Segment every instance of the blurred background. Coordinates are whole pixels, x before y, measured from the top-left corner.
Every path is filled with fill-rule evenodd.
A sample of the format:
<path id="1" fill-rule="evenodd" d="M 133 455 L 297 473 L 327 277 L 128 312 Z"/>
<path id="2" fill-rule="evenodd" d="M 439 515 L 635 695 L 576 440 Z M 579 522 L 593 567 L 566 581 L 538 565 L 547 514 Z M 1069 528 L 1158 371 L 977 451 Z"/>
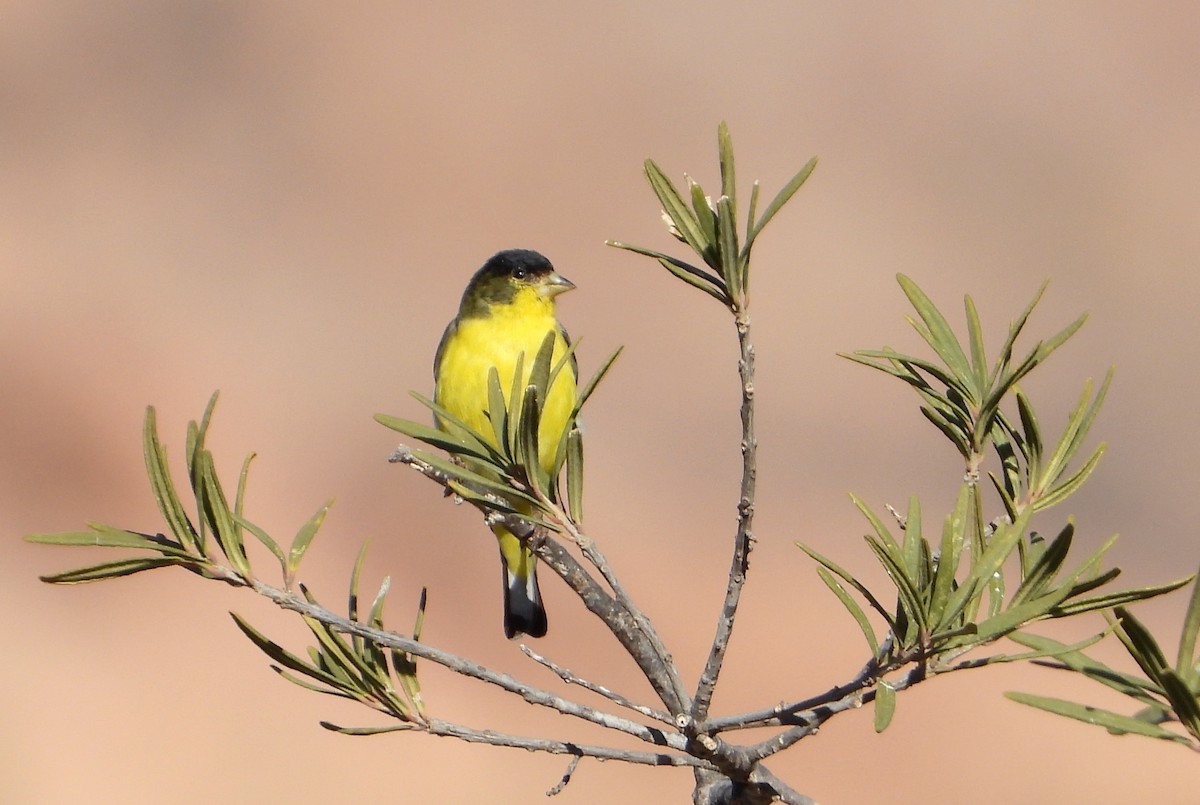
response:
<path id="1" fill-rule="evenodd" d="M 392 577 L 389 623 L 406 630 L 421 586 L 429 586 L 427 640 L 534 683 L 555 682 L 502 637 L 494 541 L 475 515 L 384 458 L 399 440 L 371 415 L 427 416 L 407 391 L 429 392 L 432 352 L 471 272 L 501 247 L 539 248 L 580 288 L 559 305 L 587 374 L 618 344 L 626 351 L 590 405 L 587 525 L 694 680 L 702 665 L 727 574 L 739 468 L 735 337 L 724 311 L 647 260 L 603 245 L 611 238 L 672 250 L 641 168 L 645 157 L 716 188 L 716 124 L 731 126 L 744 193 L 757 177 L 767 199 L 814 153 L 822 160 L 812 179 L 757 243 L 753 288 L 759 370 L 760 484 L 752 574 L 714 713 L 728 713 L 815 694 L 854 676 L 867 655 L 860 636 L 792 542 L 802 540 L 878 582 L 848 490 L 880 509 L 921 494 L 928 523 L 942 518 L 962 473 L 954 451 L 921 417 L 907 388 L 834 356 L 859 347 L 921 350 L 894 275 L 909 274 L 961 325 L 961 295 L 973 294 L 996 349 L 1012 316 L 1052 277 L 1025 348 L 1089 310 L 1090 323 L 1027 384 L 1048 428 L 1061 425 L 1086 379 L 1117 365 L 1116 380 L 1092 438 L 1110 447 L 1090 486 L 1040 523 L 1049 532 L 1074 513 L 1080 550 L 1122 533 L 1112 556 L 1130 586 L 1184 576 L 1200 563 L 1193 519 L 1200 186 L 1200 15 L 1193 4 L 883 4 L 678 2 L 389 4 L 7 2 L 0 33 L 0 600 L 11 633 L 0 673 L 0 801 L 15 803 L 281 801 L 539 802 L 565 771 L 567 760 L 408 735 L 348 739 L 319 729 L 319 718 L 351 725 L 384 723 L 362 710 L 282 682 L 225 614 L 234 609 L 297 652 L 305 630 L 250 594 L 170 570 L 95 586 L 51 589 L 35 576 L 98 560 L 97 554 L 23 544 L 22 534 L 80 529 L 89 519 L 150 531 L 161 527 L 143 472 L 139 433 L 146 404 L 155 404 L 170 456 L 179 461 L 187 422 L 221 389 L 210 445 L 230 480 L 254 450 L 248 515 L 284 541 L 330 496 L 337 500 L 301 574 L 320 599 L 339 610 L 355 552 L 370 538 L 364 585 Z M 1186 750 L 1059 720 L 1002 699 L 1012 688 L 1124 708 L 1100 688 L 1044 669 L 1006 667 L 940 677 L 901 696 L 894 726 L 875 737 L 869 711 L 844 715 L 770 765 L 795 788 L 826 803 L 949 803 L 1193 801 L 1198 761 Z M 547 572 L 551 633 L 536 649 L 639 700 L 651 697 L 628 660 Z M 472 726 L 595 742 L 608 736 L 426 668 L 430 713 Z M 689 802 L 690 773 L 583 761 L 557 802 Z M 1185 595 L 1137 608 L 1175 646 Z M 1044 630 L 1073 640 L 1103 626 L 1099 619 Z"/>

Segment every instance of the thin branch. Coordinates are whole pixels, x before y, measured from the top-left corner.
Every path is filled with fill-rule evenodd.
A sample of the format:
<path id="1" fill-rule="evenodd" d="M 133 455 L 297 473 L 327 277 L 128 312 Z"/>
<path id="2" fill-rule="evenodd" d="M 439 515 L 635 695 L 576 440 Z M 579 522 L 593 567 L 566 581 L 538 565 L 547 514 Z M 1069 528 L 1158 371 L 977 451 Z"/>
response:
<path id="1" fill-rule="evenodd" d="M 543 496 L 543 502 L 551 511 L 556 522 L 573 543 L 578 546 L 582 554 L 601 574 L 612 590 L 617 603 L 633 618 L 634 623 L 667 675 L 665 681 L 671 686 L 671 698 L 659 697 L 676 713 L 687 712 L 690 708 L 689 697 L 669 651 L 645 614 L 628 594 L 595 541 L 579 530 L 577 524 L 558 506 Z M 672 706 L 672 702 L 677 702 L 677 706 Z"/>
<path id="2" fill-rule="evenodd" d="M 581 757 L 591 757 L 603 760 L 617 760 L 642 765 L 707 767 L 706 762 L 688 755 L 669 753 L 649 753 L 546 739 L 534 739 L 500 733 L 490 730 L 477 730 L 448 722 L 433 719 L 426 731 L 434 735 L 457 738 L 469 742 Z"/>
<path id="3" fill-rule="evenodd" d="M 582 757 L 576 755 L 570 760 L 566 769 L 558 783 L 546 792 L 546 797 L 552 797 L 560 794 L 570 782 L 577 767 Z"/>
<path id="4" fill-rule="evenodd" d="M 550 670 L 566 683 L 577 685 L 606 698 L 618 705 L 634 711 L 645 716 L 670 725 L 674 725 L 674 720 L 669 713 L 648 706 L 640 705 L 600 684 L 594 683 L 579 676 L 568 669 L 560 666 L 547 658 L 535 652 L 526 645 L 522 644 L 519 649 L 533 660 Z"/>
<path id="5" fill-rule="evenodd" d="M 755 504 L 757 446 L 754 422 L 754 350 L 750 335 L 750 319 L 744 308 L 739 308 L 735 312 L 740 351 L 739 368 L 742 395 L 741 410 L 743 470 L 738 508 L 738 523 L 726 595 L 706 665 L 700 679 L 691 708 L 691 717 L 699 723 L 706 719 L 731 636 L 743 586 L 746 579 L 753 540 L 751 529 Z"/>
<path id="6" fill-rule="evenodd" d="M 772 707 L 707 720 L 702 724 L 705 730 L 715 732 L 776 726 L 802 725 L 806 723 L 805 715 L 828 706 L 833 706 L 848 700 L 853 701 L 853 697 L 865 688 L 871 687 L 883 673 L 890 669 L 880 667 L 871 661 L 854 678 L 825 692 L 801 701 L 778 704 Z"/>
<path id="7" fill-rule="evenodd" d="M 651 744 L 666 746 L 679 751 L 687 751 L 687 742 L 681 735 L 645 725 L 571 701 L 518 681 L 511 676 L 493 671 L 479 664 L 421 642 L 349 620 L 293 594 L 251 579 L 248 586 L 283 609 L 294 611 L 330 626 L 337 631 L 362 637 L 382 647 L 405 652 L 440 665 L 464 676 L 495 685 L 532 703 L 611 729 L 631 735 Z"/>
<path id="8" fill-rule="evenodd" d="M 790 713 L 791 717 L 800 721 L 800 725 L 771 738 L 744 748 L 748 758 L 754 762 L 760 761 L 793 745 L 800 740 L 816 732 L 819 727 L 835 715 L 850 709 L 857 709 L 873 701 L 876 695 L 876 689 L 873 684 L 869 688 L 865 685 L 836 701 L 803 711 Z M 898 692 L 928 679 L 925 666 L 921 664 L 914 667 L 897 679 L 887 681 L 888 685 Z"/>

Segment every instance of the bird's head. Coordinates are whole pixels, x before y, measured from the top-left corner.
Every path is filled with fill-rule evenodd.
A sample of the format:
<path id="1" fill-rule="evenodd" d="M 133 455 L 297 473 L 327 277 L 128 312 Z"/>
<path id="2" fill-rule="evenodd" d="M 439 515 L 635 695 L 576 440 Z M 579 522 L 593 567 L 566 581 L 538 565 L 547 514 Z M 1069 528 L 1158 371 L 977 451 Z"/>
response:
<path id="1" fill-rule="evenodd" d="M 460 312 L 468 315 L 481 313 L 495 305 L 512 304 L 528 294 L 548 302 L 559 294 L 575 288 L 574 284 L 558 273 L 548 259 L 536 251 L 519 249 L 512 249 L 499 252 L 488 260 L 471 279 L 464 294 Z"/>

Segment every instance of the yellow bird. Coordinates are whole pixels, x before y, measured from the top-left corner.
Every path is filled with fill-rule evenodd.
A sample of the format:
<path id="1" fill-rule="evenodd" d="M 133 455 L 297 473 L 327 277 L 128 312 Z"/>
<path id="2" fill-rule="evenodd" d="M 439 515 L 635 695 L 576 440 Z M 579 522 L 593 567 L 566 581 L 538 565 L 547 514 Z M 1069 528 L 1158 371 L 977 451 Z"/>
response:
<path id="1" fill-rule="evenodd" d="M 522 388 L 527 384 L 533 362 L 548 333 L 555 333 L 552 367 L 566 354 L 570 340 L 555 315 L 555 297 L 576 286 L 556 272 L 548 259 L 535 251 L 514 249 L 498 252 L 477 271 L 466 287 L 457 316 L 449 323 L 438 346 L 434 362 L 435 402 L 496 445 L 489 413 L 489 372 L 495 366 L 506 401 L 512 387 L 518 356 L 524 353 Z M 511 532 L 499 526 L 492 528 L 499 542 L 504 584 L 504 631 L 508 639 L 522 633 L 539 638 L 547 632 L 547 620 L 536 578 L 536 557 Z M 576 402 L 577 370 L 573 354 L 568 367 L 558 373 L 545 399 L 539 427 L 539 462 L 547 472 L 552 470 L 561 437 Z M 452 434 L 456 426 L 437 418 L 438 427 Z"/>

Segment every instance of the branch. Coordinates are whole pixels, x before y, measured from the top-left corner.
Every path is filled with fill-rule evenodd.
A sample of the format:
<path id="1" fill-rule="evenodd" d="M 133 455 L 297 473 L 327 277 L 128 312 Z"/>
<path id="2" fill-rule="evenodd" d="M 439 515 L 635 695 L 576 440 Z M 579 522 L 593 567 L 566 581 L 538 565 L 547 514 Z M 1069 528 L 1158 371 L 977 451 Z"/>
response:
<path id="1" fill-rule="evenodd" d="M 486 744 L 581 757 L 591 757 L 602 760 L 617 760 L 641 765 L 709 767 L 704 761 L 688 755 L 668 753 L 649 753 L 546 739 L 534 739 L 500 733 L 490 730 L 482 731 L 439 720 L 431 720 L 426 731 L 434 735 L 457 738 L 466 742 Z"/>
<path id="2" fill-rule="evenodd" d="M 653 708 L 638 704 L 600 684 L 591 682 L 535 652 L 526 645 L 522 644 L 520 650 L 537 663 L 542 665 L 557 675 L 565 683 L 578 685 L 611 701 L 618 705 L 634 711 L 640 714 L 667 724 L 674 724 L 673 720 L 669 713 Z"/>
<path id="3" fill-rule="evenodd" d="M 670 686 L 669 696 L 659 695 L 663 702 L 675 713 L 682 713 L 689 710 L 689 698 L 670 653 L 650 621 L 625 590 L 595 541 L 579 530 L 578 525 L 555 504 L 543 496 L 543 501 L 554 517 L 556 523 L 579 548 L 582 554 L 601 574 L 612 590 L 617 604 L 627 612 L 653 655 L 655 665 L 661 667 L 665 675 L 664 682 Z M 605 621 L 611 630 L 613 625 Z"/>
<path id="4" fill-rule="evenodd" d="M 608 594 L 564 546 L 548 534 L 546 529 L 537 527 L 525 519 L 490 509 L 488 505 L 504 506 L 504 502 L 490 493 L 480 492 L 470 503 L 483 512 L 490 525 L 501 523 L 517 537 L 528 542 L 531 548 L 579 597 L 587 609 L 601 619 L 635 662 L 668 710 L 674 713 L 686 713 L 691 704 L 671 656 L 645 617 L 631 602 L 617 582 L 613 590 L 621 590 L 626 604 Z M 554 508 L 551 512 L 557 512 L 555 525 L 569 531 L 568 535 L 601 571 L 615 582 L 615 576 L 592 540 L 578 530 L 566 515 Z M 450 476 L 417 457 L 410 449 L 402 445 L 389 456 L 389 461 L 406 465 L 449 490 Z"/>
<path id="5" fill-rule="evenodd" d="M 691 709 L 691 717 L 698 722 L 706 719 L 731 636 L 743 586 L 745 582 L 753 540 L 751 529 L 754 511 L 756 479 L 756 452 L 757 446 L 754 424 L 754 351 L 750 335 L 750 319 L 744 308 L 739 307 L 736 312 L 736 323 L 740 349 L 739 370 L 742 394 L 741 410 L 743 470 L 738 508 L 738 523 L 726 595 L 707 662 L 700 679 Z"/>

